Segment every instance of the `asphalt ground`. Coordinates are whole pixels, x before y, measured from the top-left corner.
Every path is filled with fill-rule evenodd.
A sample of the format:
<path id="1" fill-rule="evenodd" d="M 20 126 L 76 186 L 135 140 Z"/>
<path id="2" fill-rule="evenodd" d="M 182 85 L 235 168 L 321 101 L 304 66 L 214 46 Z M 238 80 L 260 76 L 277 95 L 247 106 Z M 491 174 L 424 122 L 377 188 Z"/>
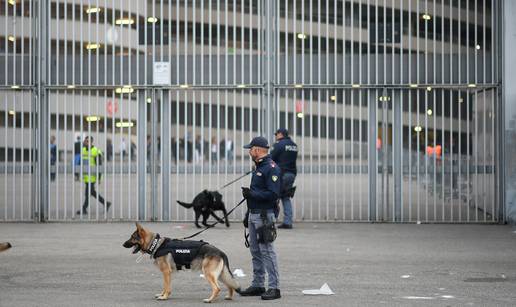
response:
<path id="1" fill-rule="evenodd" d="M 275 244 L 279 258 L 282 299 L 266 303 L 255 297 L 241 297 L 236 295 L 234 301 L 225 301 L 221 298 L 213 304 L 228 306 L 401 306 L 512 306 L 516 301 L 516 229 L 509 226 L 491 225 L 324 223 L 297 223 L 294 230 L 281 230 Z M 172 276 L 172 295 L 168 301 L 155 301 L 154 294 L 161 291 L 162 275 L 147 257 L 137 264 L 137 256 L 121 246 L 135 228 L 133 223 L 2 223 L 0 227 L 0 241 L 11 241 L 13 248 L 0 254 L 0 306 L 204 306 L 201 300 L 209 296 L 210 288 L 199 272 L 183 271 Z M 241 268 L 247 276 L 237 279 L 242 286 L 249 285 L 251 278 L 251 257 L 243 242 L 243 227 L 234 222 L 229 229 L 220 225 L 198 236 L 228 253 L 231 269 Z M 143 223 L 150 229 L 170 237 L 183 237 L 196 231 L 192 223 Z M 301 291 L 305 289 L 319 289 L 326 282 L 336 294 L 328 296 L 305 296 Z M 221 296 L 228 292 L 224 287 Z"/>

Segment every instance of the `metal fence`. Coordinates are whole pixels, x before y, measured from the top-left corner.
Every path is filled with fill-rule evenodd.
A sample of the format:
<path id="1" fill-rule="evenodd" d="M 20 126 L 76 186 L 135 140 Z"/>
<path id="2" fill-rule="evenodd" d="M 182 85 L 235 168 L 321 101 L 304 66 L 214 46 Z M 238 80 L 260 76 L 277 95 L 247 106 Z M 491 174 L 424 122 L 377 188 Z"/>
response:
<path id="1" fill-rule="evenodd" d="M 0 4 L 0 42 L 0 106 L 0 221 L 129 220 L 192 221 L 193 213 L 176 204 L 176 200 L 188 201 L 204 189 L 214 190 L 251 169 L 253 165 L 242 146 L 254 136 L 263 134 L 272 142 L 275 128 L 286 127 L 300 148 L 294 216 L 297 221 L 496 222 L 504 220 L 498 197 L 500 128 L 498 121 L 500 83 L 499 0 L 438 1 L 378 0 L 331 1 L 213 0 L 176 1 L 56 0 L 29 1 L 15 0 Z M 87 166 L 81 157 L 86 135 L 103 153 L 103 162 Z M 241 199 L 240 187 L 249 183 L 249 177 L 221 191 L 229 209 Z M 90 194 L 93 189 L 112 205 L 109 210 Z M 86 176 L 95 176 L 96 184 L 83 182 Z M 87 212 L 76 214 L 87 200 L 89 204 Z M 244 212 L 241 208 L 230 218 L 241 219 Z"/>

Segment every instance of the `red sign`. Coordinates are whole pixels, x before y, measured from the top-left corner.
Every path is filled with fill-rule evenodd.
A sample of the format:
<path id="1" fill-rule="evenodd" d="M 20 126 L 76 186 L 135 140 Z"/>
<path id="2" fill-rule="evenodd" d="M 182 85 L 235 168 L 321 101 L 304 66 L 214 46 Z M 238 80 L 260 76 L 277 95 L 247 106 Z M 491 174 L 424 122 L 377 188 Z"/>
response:
<path id="1" fill-rule="evenodd" d="M 106 105 L 107 111 L 107 112 L 111 117 L 114 113 L 115 115 L 118 111 L 118 102 L 115 98 L 114 103 L 113 101 L 109 99 L 107 102 L 107 107 Z"/>
<path id="2" fill-rule="evenodd" d="M 303 101 L 297 100 L 296 102 L 295 109 L 296 113 L 302 113 L 303 111 L 303 105 L 304 105 Z"/>

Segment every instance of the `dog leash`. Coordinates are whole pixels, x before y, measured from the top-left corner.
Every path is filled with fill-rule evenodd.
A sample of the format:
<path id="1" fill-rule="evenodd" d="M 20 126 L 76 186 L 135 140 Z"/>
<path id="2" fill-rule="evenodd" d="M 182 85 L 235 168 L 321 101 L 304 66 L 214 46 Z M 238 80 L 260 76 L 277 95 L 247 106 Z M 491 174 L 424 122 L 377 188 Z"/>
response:
<path id="1" fill-rule="evenodd" d="M 247 172 L 243 175 L 231 181 L 218 189 L 217 191 L 219 191 L 236 182 L 245 177 L 251 173 L 252 173 L 252 170 L 251 170 Z"/>
<path id="2" fill-rule="evenodd" d="M 187 237 L 182 238 L 182 240 L 184 240 L 192 238 L 213 227 L 214 226 L 219 223 L 217 220 L 216 222 L 195 233 L 194 234 Z M 225 215 L 224 216 L 221 220 L 222 220 L 228 216 L 247 199 L 243 198 L 240 202 Z"/>

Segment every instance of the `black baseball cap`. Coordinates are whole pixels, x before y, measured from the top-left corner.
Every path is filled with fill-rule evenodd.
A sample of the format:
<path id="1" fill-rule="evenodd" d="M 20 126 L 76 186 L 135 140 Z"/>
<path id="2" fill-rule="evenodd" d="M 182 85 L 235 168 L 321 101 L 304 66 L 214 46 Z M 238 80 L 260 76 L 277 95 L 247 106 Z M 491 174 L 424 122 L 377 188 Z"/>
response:
<path id="1" fill-rule="evenodd" d="M 244 144 L 244 148 L 249 149 L 255 146 L 265 148 L 269 148 L 269 147 L 267 139 L 261 136 L 260 136 L 253 138 L 251 142 L 249 144 L 245 145 Z"/>
<path id="2" fill-rule="evenodd" d="M 275 135 L 279 133 L 280 133 L 284 136 L 288 136 L 288 130 L 284 128 L 279 128 L 275 133 Z"/>

